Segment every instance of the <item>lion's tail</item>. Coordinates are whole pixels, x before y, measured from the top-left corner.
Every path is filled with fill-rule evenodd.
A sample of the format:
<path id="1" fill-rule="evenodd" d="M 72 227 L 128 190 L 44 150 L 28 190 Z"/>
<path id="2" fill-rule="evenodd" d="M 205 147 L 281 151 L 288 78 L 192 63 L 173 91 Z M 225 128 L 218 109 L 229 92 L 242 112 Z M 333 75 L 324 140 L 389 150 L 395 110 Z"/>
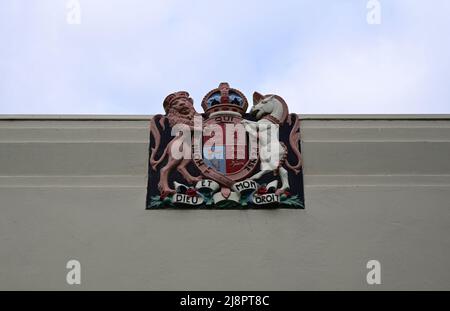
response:
<path id="1" fill-rule="evenodd" d="M 295 116 L 295 121 L 294 125 L 290 134 L 289 140 L 291 148 L 298 160 L 298 161 L 295 165 L 291 165 L 287 159 L 286 158 L 285 164 L 288 169 L 293 170 L 297 175 L 300 171 L 302 166 L 302 157 L 299 149 L 300 133 L 300 120 L 298 116 L 294 114 L 292 115 Z"/>
<path id="2" fill-rule="evenodd" d="M 161 134 L 156 124 L 157 120 L 155 119 L 159 119 L 159 122 L 163 130 L 165 129 L 165 125 L 164 124 L 165 118 L 161 116 L 155 116 L 151 119 L 150 124 L 150 135 L 154 137 L 155 145 L 151 150 L 150 164 L 153 170 L 156 170 L 157 167 L 162 161 L 165 157 L 167 153 L 167 148 L 166 148 L 161 156 L 158 160 L 155 159 L 156 155 L 157 152 L 160 146 L 161 140 Z"/>

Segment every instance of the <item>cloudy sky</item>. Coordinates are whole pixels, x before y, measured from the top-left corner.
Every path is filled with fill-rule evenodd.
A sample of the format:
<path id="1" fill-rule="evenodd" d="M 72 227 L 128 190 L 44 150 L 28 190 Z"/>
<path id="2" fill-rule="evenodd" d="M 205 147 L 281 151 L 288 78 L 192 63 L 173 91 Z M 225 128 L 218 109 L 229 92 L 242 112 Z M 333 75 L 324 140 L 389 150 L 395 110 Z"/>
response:
<path id="1" fill-rule="evenodd" d="M 285 98 L 293 112 L 304 114 L 393 113 L 450 113 L 450 0 L 381 0 L 381 24 L 368 24 L 367 0 L 279 0 L 275 1 L 253 0 L 206 1 L 146 0 L 79 0 L 81 11 L 81 24 L 68 24 L 68 15 L 74 11 L 66 6 L 69 0 L 0 0 L 0 114 L 151 114 L 163 112 L 162 101 L 167 94 L 179 90 L 190 91 L 199 112 L 201 98 L 222 81 L 227 81 L 250 97 L 253 91 L 278 94 Z"/>

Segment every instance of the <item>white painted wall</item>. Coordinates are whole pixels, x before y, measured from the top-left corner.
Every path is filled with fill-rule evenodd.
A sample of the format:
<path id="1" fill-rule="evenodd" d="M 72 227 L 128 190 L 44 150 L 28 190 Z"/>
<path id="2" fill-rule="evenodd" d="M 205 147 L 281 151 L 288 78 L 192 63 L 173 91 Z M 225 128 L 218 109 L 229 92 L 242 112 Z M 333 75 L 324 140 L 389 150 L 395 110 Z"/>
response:
<path id="1" fill-rule="evenodd" d="M 450 116 L 304 116 L 302 124 L 306 210 L 145 210 L 148 139 L 148 117 L 138 116 L 0 116 L 0 289 L 61 290 L 90 289 L 207 290 L 326 290 L 359 289 L 363 290 L 450 289 L 450 136 Z M 66 261 L 77 258 L 81 263 L 82 285 L 69 287 L 66 282 Z M 366 282 L 366 262 L 372 259 L 381 261 L 382 285 L 369 287 Z"/>

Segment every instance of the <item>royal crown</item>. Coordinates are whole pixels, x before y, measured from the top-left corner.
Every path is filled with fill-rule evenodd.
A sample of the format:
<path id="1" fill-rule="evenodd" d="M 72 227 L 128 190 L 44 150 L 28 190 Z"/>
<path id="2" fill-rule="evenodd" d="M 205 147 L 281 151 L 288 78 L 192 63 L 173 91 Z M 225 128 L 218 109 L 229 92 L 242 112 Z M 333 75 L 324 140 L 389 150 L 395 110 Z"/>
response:
<path id="1" fill-rule="evenodd" d="M 207 116 L 212 116 L 212 115 L 225 113 L 230 114 L 239 114 L 241 117 L 247 111 L 248 105 L 248 101 L 243 93 L 236 89 L 230 88 L 228 83 L 224 82 L 220 83 L 219 87 L 210 91 L 204 98 L 202 102 L 202 106 Z"/>

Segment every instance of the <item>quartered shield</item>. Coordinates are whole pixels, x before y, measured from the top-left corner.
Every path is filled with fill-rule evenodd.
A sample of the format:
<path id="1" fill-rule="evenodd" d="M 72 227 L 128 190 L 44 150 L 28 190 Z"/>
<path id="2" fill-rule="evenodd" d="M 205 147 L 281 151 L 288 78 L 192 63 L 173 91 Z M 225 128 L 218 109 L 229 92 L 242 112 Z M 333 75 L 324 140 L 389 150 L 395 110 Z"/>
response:
<path id="1" fill-rule="evenodd" d="M 197 146 L 197 150 L 194 151 L 194 162 L 200 171 L 206 176 L 213 179 L 220 178 L 219 182 L 226 186 L 233 183 L 244 179 L 250 175 L 256 167 L 257 161 L 257 145 L 250 144 L 249 137 L 246 132 L 241 123 L 243 119 L 239 116 L 235 115 L 220 114 L 205 121 L 204 127 L 211 129 L 210 135 L 203 135 L 201 147 Z M 220 127 L 221 130 L 219 134 L 213 131 L 214 127 Z M 212 145 L 211 141 L 215 142 Z"/>

